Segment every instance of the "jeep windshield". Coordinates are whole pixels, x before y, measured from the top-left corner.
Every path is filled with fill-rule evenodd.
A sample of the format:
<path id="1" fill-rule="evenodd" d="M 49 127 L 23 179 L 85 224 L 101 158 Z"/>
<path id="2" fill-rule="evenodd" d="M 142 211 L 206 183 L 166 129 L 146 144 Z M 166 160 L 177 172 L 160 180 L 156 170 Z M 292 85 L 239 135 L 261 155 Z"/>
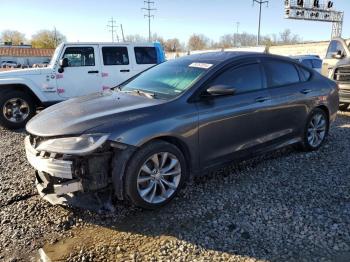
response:
<path id="1" fill-rule="evenodd" d="M 122 92 L 129 92 L 141 95 L 147 93 L 149 97 L 164 99 L 172 99 L 178 96 L 190 88 L 193 84 L 199 80 L 212 65 L 204 63 L 195 63 L 191 60 L 183 59 L 166 62 L 154 67 L 144 72 L 137 77 L 128 82 L 123 86 L 119 87 Z"/>
<path id="2" fill-rule="evenodd" d="M 48 65 L 48 67 L 53 67 L 55 64 L 57 60 L 61 50 L 63 46 L 63 43 L 61 44 L 56 48 L 54 53 Z"/>

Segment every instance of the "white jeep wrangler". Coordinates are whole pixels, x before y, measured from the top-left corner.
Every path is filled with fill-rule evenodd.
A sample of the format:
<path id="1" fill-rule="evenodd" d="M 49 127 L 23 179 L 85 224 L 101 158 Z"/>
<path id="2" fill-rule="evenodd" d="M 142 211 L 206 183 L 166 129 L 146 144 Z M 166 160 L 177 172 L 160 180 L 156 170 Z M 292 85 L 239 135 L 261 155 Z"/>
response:
<path id="1" fill-rule="evenodd" d="M 67 99 L 100 91 L 116 86 L 130 78 L 154 65 L 165 61 L 164 52 L 162 46 L 158 43 L 148 43 L 144 44 L 126 43 L 65 43 L 58 46 L 49 65 L 45 68 L 25 69 L 2 72 L 0 74 L 0 125 L 10 129 L 23 128 L 27 122 L 36 112 L 37 108 L 42 108 Z"/>

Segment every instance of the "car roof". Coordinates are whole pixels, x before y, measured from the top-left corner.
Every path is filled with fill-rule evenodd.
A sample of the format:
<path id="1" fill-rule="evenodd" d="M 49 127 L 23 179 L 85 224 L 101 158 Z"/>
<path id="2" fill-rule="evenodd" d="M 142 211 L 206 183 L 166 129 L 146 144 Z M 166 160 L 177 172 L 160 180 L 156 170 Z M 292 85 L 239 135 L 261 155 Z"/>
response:
<path id="1" fill-rule="evenodd" d="M 314 55 L 302 55 L 298 56 L 291 56 L 291 58 L 296 59 L 314 59 L 321 60 L 320 58 Z"/>
<path id="2" fill-rule="evenodd" d="M 293 61 L 295 60 L 289 58 L 289 57 L 263 53 L 256 52 L 238 51 L 222 51 L 220 52 L 210 52 L 190 55 L 179 58 L 176 60 L 189 60 L 194 62 L 198 62 L 209 63 L 216 65 L 229 60 L 234 60 L 235 58 L 264 57 L 271 58 L 275 58 L 281 60 L 289 61 Z"/>

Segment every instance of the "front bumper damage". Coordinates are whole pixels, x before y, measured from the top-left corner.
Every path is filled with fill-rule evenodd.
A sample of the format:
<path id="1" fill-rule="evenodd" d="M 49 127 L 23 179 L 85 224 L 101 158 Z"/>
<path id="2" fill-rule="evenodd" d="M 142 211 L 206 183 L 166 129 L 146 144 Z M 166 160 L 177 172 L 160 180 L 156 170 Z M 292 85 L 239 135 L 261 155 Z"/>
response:
<path id="1" fill-rule="evenodd" d="M 37 151 L 33 145 L 32 137 L 28 135 L 25 139 L 25 147 L 27 159 L 36 171 L 36 186 L 40 196 L 54 205 L 58 204 L 65 205 L 76 206 L 93 210 L 99 210 L 111 205 L 112 193 L 111 195 L 112 176 L 111 169 L 113 152 L 112 148 L 104 149 L 87 156 L 75 156 L 44 152 Z"/>

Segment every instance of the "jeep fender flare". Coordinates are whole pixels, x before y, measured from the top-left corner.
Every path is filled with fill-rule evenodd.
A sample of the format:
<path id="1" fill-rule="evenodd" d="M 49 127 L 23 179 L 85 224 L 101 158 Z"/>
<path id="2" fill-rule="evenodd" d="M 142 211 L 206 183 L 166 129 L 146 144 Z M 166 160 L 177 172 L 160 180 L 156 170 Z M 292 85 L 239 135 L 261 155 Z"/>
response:
<path id="1" fill-rule="evenodd" d="M 44 93 L 42 89 L 36 85 L 35 84 L 34 82 L 29 79 L 19 78 L 9 78 L 5 79 L 0 79 L 0 92 L 3 88 L 12 89 L 10 88 L 16 86 L 17 90 L 22 88 L 26 89 L 27 88 L 28 89 L 23 91 L 28 91 L 33 95 L 34 95 L 37 100 L 38 98 L 38 102 L 44 102 L 47 100 L 43 93 Z"/>

